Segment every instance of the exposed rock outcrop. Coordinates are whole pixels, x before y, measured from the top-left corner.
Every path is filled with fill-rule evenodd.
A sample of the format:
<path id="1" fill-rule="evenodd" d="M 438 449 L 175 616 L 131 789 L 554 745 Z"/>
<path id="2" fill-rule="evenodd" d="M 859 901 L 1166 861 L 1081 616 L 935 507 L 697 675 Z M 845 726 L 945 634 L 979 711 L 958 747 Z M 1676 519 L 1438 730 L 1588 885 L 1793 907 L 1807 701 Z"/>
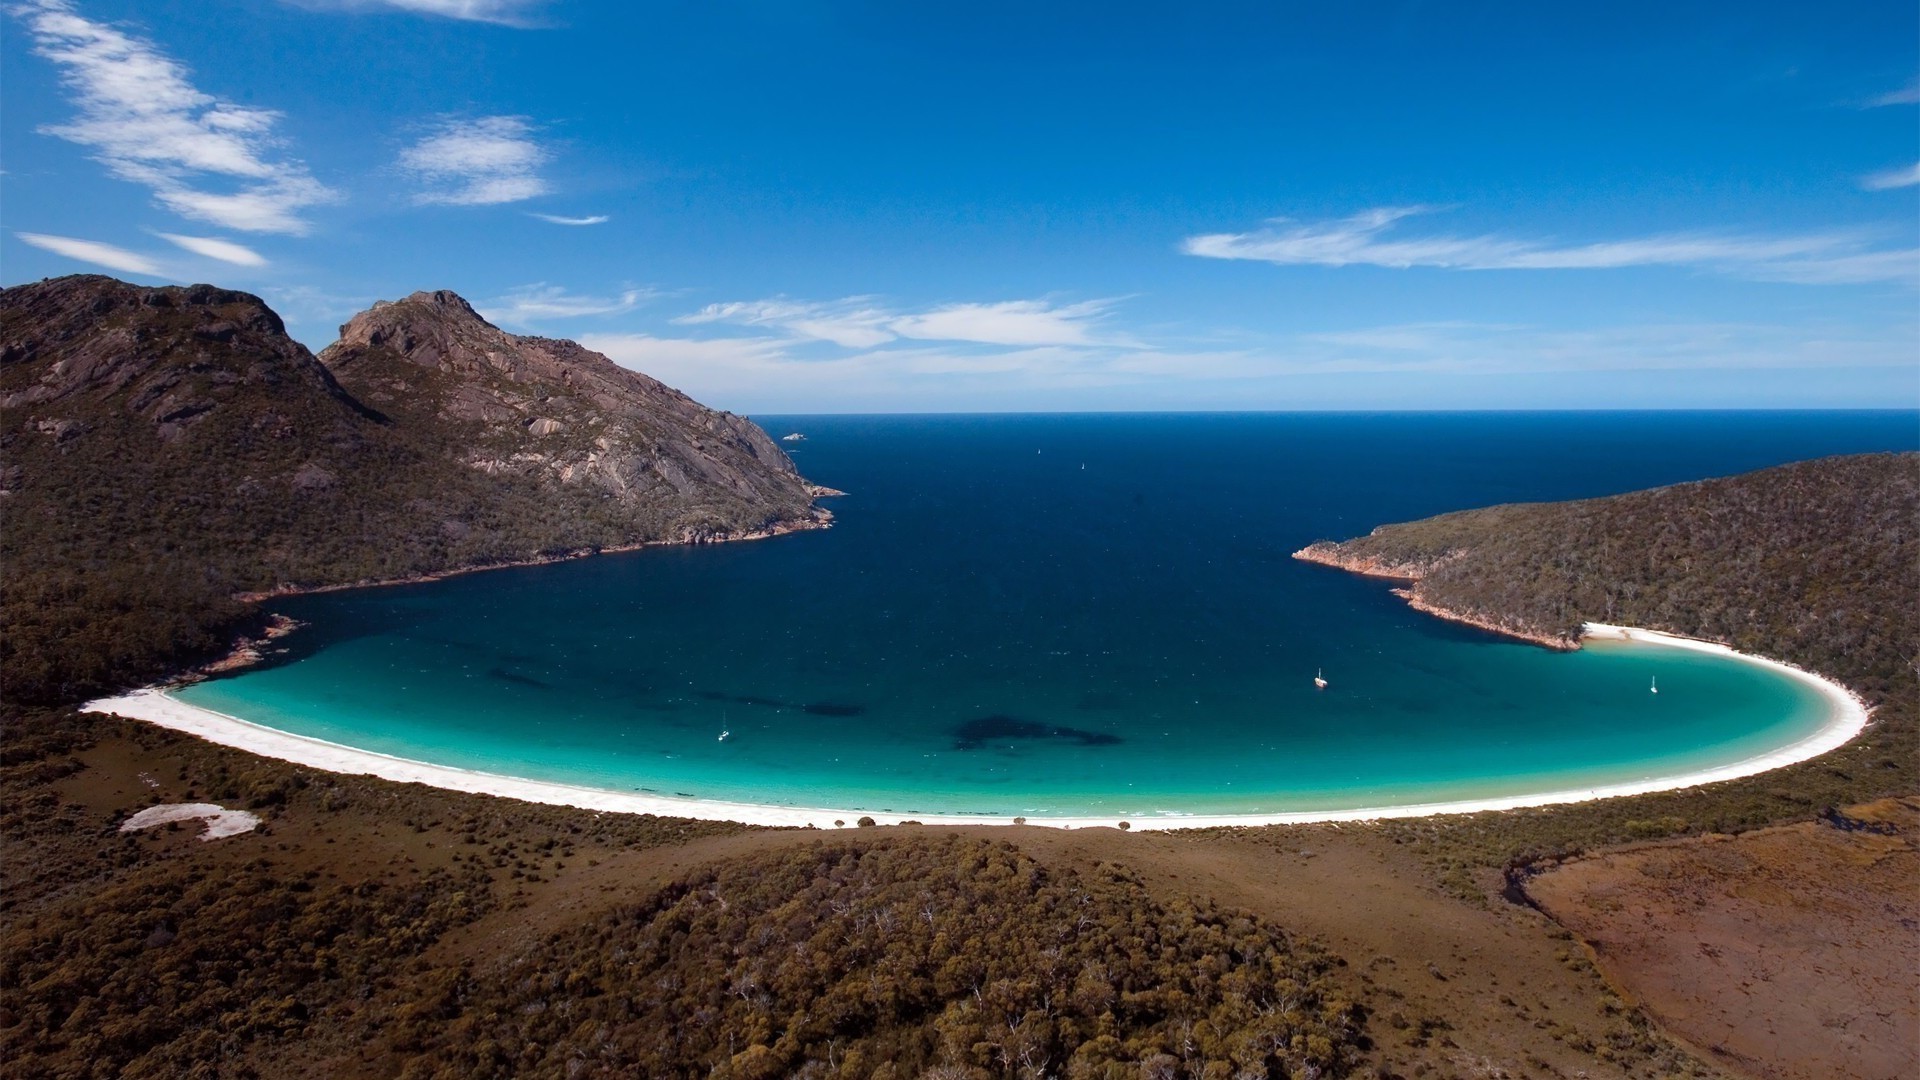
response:
<path id="1" fill-rule="evenodd" d="M 758 426 L 742 417 L 708 408 L 660 382 L 567 340 L 509 334 L 490 324 L 455 293 L 437 290 L 377 304 L 342 326 L 340 340 L 322 352 L 320 359 L 353 394 L 390 416 L 445 428 L 465 463 L 485 472 L 547 477 L 567 485 L 591 487 L 623 499 L 685 499 L 764 506 L 768 522 L 807 520 L 812 496 L 790 460 Z"/>
<path id="2" fill-rule="evenodd" d="M 1398 558 L 1353 552 L 1344 544 L 1328 541 L 1318 541 L 1293 553 L 1295 559 L 1333 567 L 1364 576 L 1390 579 L 1407 583 L 1391 590 L 1415 610 L 1429 615 L 1559 650 L 1576 650 L 1580 643 L 1578 634 L 1553 633 L 1519 618 L 1479 609 L 1453 609 L 1434 602 L 1422 593 L 1420 583 L 1429 573 L 1463 555 L 1461 551 L 1448 551 L 1424 557 Z"/>

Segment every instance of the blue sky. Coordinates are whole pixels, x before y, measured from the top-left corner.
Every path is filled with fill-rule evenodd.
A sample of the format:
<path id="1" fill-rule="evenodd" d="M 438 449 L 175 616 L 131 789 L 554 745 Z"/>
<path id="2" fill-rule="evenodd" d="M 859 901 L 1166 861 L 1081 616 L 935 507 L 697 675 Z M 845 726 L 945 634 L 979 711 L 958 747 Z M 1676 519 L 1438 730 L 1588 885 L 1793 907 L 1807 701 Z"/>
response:
<path id="1" fill-rule="evenodd" d="M 587 4 L 578 0 L 12 0 L 1 19 L 0 276 L 8 283 L 91 270 L 145 282 L 209 281 L 262 294 L 316 351 L 355 310 L 422 288 L 454 288 L 508 330 L 574 338 L 720 407 L 753 412 L 1198 409 L 1920 406 L 1920 13 L 1910 1 L 1827 5 L 866 4 L 792 1 Z"/>

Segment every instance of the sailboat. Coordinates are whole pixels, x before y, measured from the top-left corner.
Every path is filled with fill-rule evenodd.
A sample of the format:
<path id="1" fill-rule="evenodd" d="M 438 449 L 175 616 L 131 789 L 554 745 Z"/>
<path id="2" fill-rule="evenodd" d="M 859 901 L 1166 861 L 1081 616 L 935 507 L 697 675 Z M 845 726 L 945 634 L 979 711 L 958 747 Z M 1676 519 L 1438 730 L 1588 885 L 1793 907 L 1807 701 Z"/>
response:
<path id="1" fill-rule="evenodd" d="M 1649 691 L 1654 694 L 1658 694 L 1657 680 L 1657 676 L 1653 676 Z"/>
<path id="2" fill-rule="evenodd" d="M 1328 682 L 1323 678 L 1323 669 L 1317 669 L 1314 679 L 1314 685 L 1319 689 L 1324 689 L 1328 686 Z"/>

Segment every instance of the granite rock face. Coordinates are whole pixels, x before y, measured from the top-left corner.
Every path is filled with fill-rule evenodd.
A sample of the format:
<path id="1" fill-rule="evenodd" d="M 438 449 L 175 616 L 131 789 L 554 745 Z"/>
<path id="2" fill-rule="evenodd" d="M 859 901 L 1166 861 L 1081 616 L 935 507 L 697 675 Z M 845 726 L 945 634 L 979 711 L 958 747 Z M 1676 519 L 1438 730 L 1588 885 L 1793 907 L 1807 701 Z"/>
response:
<path id="1" fill-rule="evenodd" d="M 217 410 L 234 408 L 260 392 L 292 402 L 311 399 L 350 417 L 358 407 L 305 348 L 289 338 L 279 317 L 254 295 L 207 286 L 146 288 L 95 275 L 59 278 L 0 291 L 0 409 L 27 413 L 34 430 L 64 443 L 98 426 L 83 417 L 110 400 L 123 412 L 147 419 L 159 437 L 170 442 L 211 419 Z M 265 426 L 278 427 L 285 419 L 268 411 L 258 418 Z"/>
<path id="2" fill-rule="evenodd" d="M 342 326 L 340 340 L 322 352 L 319 360 L 362 402 L 402 421 L 445 430 L 460 461 L 482 472 L 547 478 L 572 487 L 594 489 L 618 499 L 736 503 L 765 507 L 769 522 L 808 520 L 813 494 L 787 457 L 760 428 L 745 418 L 708 408 L 670 387 L 570 341 L 510 334 L 490 324 L 456 293 L 435 290 L 377 304 Z"/>
<path id="3" fill-rule="evenodd" d="M 653 542 L 691 542 L 753 536 L 824 525 L 831 516 L 812 505 L 815 491 L 762 430 L 567 341 L 506 335 L 451 292 L 423 293 L 357 315 L 321 360 L 288 336 L 280 318 L 257 296 L 210 286 L 146 287 L 86 274 L 0 289 L 0 502 L 10 513 L 4 554 L 80 572 L 105 549 L 165 551 L 206 587 L 250 591 L 401 578 Z"/>

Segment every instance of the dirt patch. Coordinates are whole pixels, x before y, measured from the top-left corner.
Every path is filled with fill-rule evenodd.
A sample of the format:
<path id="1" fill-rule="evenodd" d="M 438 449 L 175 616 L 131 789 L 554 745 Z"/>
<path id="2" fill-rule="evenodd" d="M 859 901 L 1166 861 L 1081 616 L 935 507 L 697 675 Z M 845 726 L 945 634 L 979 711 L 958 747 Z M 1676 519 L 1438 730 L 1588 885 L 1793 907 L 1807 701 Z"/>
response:
<path id="1" fill-rule="evenodd" d="M 1608 980 L 1715 1064 L 1768 1080 L 1887 1079 L 1920 1075 L 1920 851 L 1920 799 L 1906 798 L 1853 807 L 1813 823 L 1639 846 L 1573 862 L 1536 877 L 1526 887 L 1530 896 L 1589 945 Z"/>

